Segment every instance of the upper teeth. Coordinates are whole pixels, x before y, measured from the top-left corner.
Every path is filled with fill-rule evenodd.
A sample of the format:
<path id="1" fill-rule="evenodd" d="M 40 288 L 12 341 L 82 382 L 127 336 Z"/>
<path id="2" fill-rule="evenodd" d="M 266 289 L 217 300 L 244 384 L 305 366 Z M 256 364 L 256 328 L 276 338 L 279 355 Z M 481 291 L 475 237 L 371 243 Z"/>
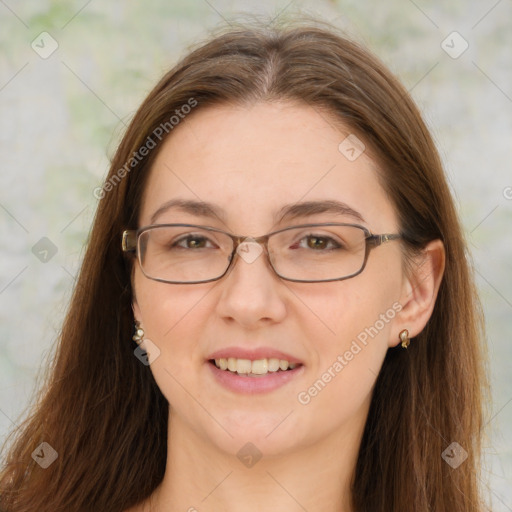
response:
<path id="1" fill-rule="evenodd" d="M 269 372 L 275 372 L 279 370 L 286 370 L 296 368 L 297 364 L 275 358 L 255 360 L 231 358 L 220 358 L 215 360 L 215 365 L 222 370 L 227 370 L 241 374 L 265 374 Z"/>

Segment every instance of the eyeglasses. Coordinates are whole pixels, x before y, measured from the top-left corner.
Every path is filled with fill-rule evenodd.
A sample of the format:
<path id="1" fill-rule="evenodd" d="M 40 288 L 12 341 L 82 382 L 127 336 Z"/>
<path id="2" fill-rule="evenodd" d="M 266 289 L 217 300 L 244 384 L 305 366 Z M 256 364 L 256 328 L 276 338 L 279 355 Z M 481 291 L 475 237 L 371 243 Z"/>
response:
<path id="1" fill-rule="evenodd" d="M 343 223 L 324 223 L 291 226 L 256 238 L 234 235 L 215 228 L 189 224 L 166 224 L 145 226 L 137 230 L 125 230 L 122 235 L 122 250 L 126 253 L 136 253 L 143 274 L 150 279 L 171 284 L 193 284 L 211 282 L 222 278 L 234 263 L 236 253 L 248 263 L 252 263 L 262 253 L 262 245 L 266 251 L 270 265 L 275 273 L 284 280 L 307 283 L 335 281 L 348 279 L 361 273 L 365 267 L 371 249 L 389 241 L 402 238 L 400 234 L 373 234 L 363 226 Z"/>

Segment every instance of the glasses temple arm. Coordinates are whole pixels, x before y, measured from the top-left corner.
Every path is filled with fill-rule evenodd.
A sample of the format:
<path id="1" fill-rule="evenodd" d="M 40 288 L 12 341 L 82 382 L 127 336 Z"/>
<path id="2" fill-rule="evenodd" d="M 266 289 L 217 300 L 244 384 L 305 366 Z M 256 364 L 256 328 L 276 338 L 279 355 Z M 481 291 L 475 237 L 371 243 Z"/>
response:
<path id="1" fill-rule="evenodd" d="M 136 250 L 137 240 L 137 232 L 134 230 L 124 230 L 122 237 L 122 248 L 123 252 L 132 252 Z"/>

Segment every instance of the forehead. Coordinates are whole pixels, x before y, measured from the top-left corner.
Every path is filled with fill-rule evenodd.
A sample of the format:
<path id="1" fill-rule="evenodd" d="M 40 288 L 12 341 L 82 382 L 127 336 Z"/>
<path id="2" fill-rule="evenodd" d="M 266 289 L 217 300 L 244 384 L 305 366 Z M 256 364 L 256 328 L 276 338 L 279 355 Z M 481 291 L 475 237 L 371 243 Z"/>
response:
<path id="1" fill-rule="evenodd" d="M 223 105 L 199 109 L 181 122 L 164 142 L 153 164 L 146 187 L 140 218 L 140 225 L 149 224 L 156 211 L 170 201 L 176 204 L 182 201 L 203 201 L 216 205 L 219 218 L 232 230 L 246 233 L 251 230 L 258 234 L 275 227 L 274 223 L 285 205 L 320 201 L 341 202 L 362 215 L 367 226 L 374 231 L 397 226 L 392 206 L 378 180 L 379 169 L 366 150 L 357 156 L 362 148 L 348 128 L 343 130 L 325 114 L 306 105 L 286 102 L 262 103 L 243 106 Z M 158 216 L 158 224 L 184 218 L 178 208 L 172 208 Z M 340 222 L 355 220 L 339 217 Z"/>

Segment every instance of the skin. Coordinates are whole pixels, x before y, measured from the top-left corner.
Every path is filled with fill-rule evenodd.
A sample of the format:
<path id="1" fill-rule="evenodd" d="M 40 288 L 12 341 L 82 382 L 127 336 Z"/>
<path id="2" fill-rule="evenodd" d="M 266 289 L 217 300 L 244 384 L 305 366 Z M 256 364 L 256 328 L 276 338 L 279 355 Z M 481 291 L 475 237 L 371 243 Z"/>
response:
<path id="1" fill-rule="evenodd" d="M 213 283 L 182 285 L 161 283 L 145 278 L 137 264 L 134 269 L 134 315 L 142 324 L 146 337 L 159 347 L 160 355 L 150 367 L 161 390 L 170 403 L 167 469 L 162 483 L 147 501 L 132 510 L 142 511 L 243 511 L 275 510 L 319 512 L 351 511 L 349 487 L 369 406 L 372 389 L 388 348 L 399 344 L 399 332 L 406 327 L 412 338 L 424 328 L 433 308 L 444 265 L 444 251 L 440 240 L 429 244 L 408 275 L 404 271 L 401 243 L 393 240 L 371 251 L 364 273 L 344 281 L 311 284 L 283 281 L 272 272 L 264 253 L 250 264 L 240 258 L 227 276 Z M 156 223 L 196 223 L 255 237 L 287 225 L 308 222 L 355 222 L 351 216 L 323 213 L 275 226 L 272 215 L 284 205 L 304 201 L 335 199 L 346 203 L 365 217 L 361 223 L 374 233 L 398 233 L 397 217 L 391 203 L 377 180 L 378 167 L 366 151 L 352 163 L 337 148 L 351 131 L 338 129 L 316 110 L 304 105 L 284 101 L 240 106 L 215 106 L 196 111 L 178 125 L 163 145 L 154 164 L 146 188 L 138 225 L 149 225 L 151 215 L 164 203 L 173 198 L 208 200 L 224 210 L 225 219 L 199 217 L 174 209 L 159 216 Z M 232 346 L 254 347 L 271 346 L 295 356 L 304 363 L 303 373 L 281 388 L 261 395 L 245 395 L 226 390 L 213 379 L 206 359 L 213 351 Z M 395 304 L 402 308 L 306 406 L 296 398 L 325 373 L 366 327 L 371 326 Z M 249 441 L 264 455 L 251 469 L 244 466 L 235 454 Z"/>

